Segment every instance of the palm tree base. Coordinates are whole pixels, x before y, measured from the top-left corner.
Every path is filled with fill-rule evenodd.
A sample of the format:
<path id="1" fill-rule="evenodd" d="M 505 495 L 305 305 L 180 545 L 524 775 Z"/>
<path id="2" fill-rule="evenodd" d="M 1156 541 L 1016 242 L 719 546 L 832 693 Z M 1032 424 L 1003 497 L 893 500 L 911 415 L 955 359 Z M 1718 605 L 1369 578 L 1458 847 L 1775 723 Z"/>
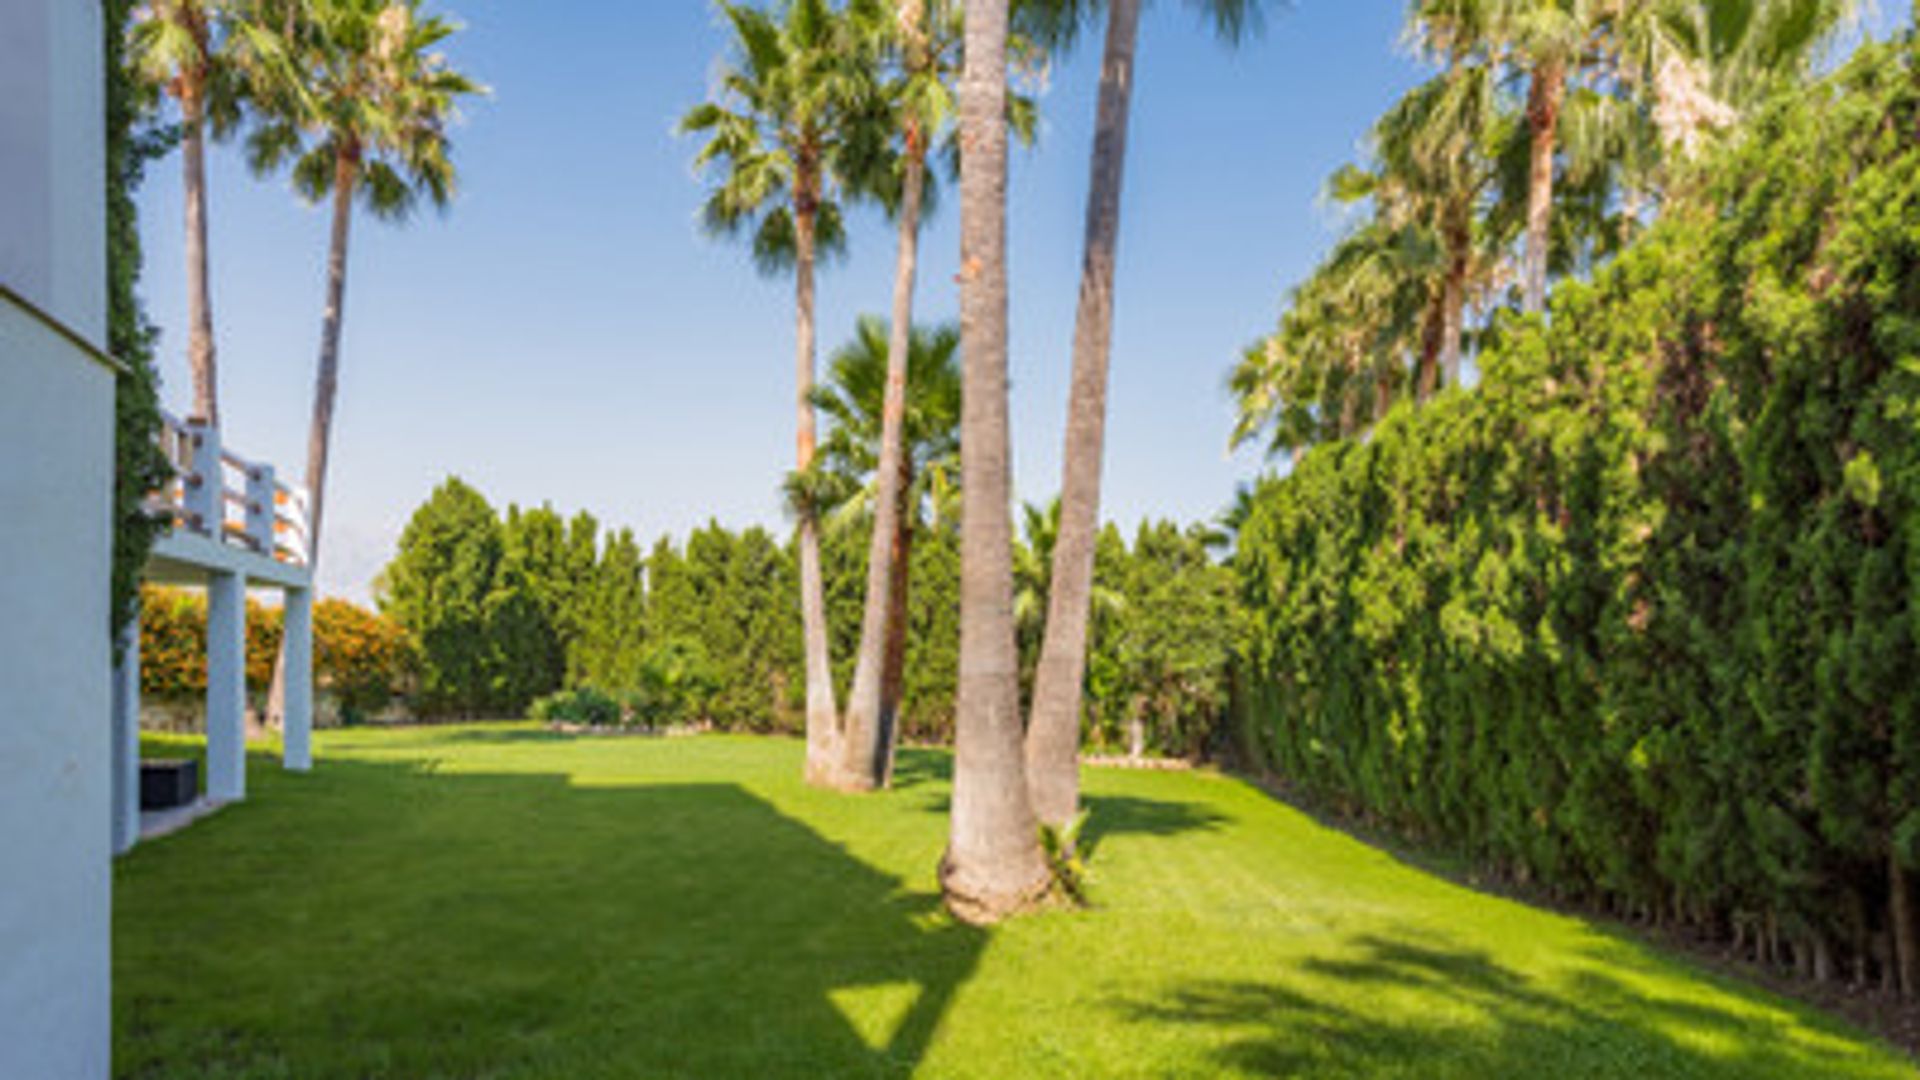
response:
<path id="1" fill-rule="evenodd" d="M 950 851 L 942 857 L 938 872 L 945 907 L 960 922 L 976 926 L 990 926 L 1010 918 L 1051 907 L 1054 893 L 1052 876 L 1043 863 L 1036 860 L 1032 871 L 1016 875 L 974 873 L 956 863 Z"/>

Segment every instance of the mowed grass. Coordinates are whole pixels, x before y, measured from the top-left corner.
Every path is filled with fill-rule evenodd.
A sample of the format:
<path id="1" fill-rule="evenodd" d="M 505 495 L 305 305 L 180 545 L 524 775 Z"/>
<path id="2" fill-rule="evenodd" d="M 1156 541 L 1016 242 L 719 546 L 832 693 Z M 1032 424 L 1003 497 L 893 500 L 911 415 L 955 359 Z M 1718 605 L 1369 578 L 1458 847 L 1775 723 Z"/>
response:
<path id="1" fill-rule="evenodd" d="M 1405 866 L 1231 779 L 1211 775 L 1088 770 L 1096 907 L 1037 915 L 987 932 L 956 924 L 938 908 L 934 871 L 946 828 L 948 758 L 932 752 L 905 753 L 897 790 L 865 798 L 814 792 L 800 783 L 798 743 L 755 738 L 567 738 L 521 725 L 323 733 L 311 775 L 287 775 L 262 753 L 252 759 L 250 800 L 121 859 L 115 874 L 115 1059 L 119 1076 L 182 1078 L 992 1077 L 1904 1077 L 1908 1061 L 1826 1017 L 1690 966 L 1587 923 L 1470 891 Z M 183 740 L 151 740 L 148 754 L 192 752 Z"/>

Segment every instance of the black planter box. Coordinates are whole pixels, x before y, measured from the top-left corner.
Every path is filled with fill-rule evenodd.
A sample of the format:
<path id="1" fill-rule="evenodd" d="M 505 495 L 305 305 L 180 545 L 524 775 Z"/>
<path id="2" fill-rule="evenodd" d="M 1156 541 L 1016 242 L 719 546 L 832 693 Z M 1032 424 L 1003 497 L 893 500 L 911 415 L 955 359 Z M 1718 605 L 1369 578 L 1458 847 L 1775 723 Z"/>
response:
<path id="1" fill-rule="evenodd" d="M 192 759 L 145 760 L 141 764 L 141 810 L 162 810 L 186 805 L 194 801 L 198 793 L 198 763 Z"/>

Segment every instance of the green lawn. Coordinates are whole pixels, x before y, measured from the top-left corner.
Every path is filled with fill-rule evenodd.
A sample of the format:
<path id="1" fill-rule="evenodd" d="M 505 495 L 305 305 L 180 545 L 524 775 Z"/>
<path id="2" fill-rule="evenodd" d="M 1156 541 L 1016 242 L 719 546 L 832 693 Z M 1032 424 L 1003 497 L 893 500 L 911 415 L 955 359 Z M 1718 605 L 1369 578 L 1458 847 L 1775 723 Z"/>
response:
<path id="1" fill-rule="evenodd" d="M 1476 893 L 1417 871 L 1310 820 L 1242 783 L 1205 774 L 1089 772 L 1097 908 L 1028 918 L 989 932 L 957 925 L 938 910 L 933 874 L 946 826 L 945 756 L 908 752 L 896 791 L 863 799 L 810 791 L 799 783 L 799 744 L 751 738 L 572 739 L 516 724 L 322 735 L 316 772 L 294 777 L 256 754 L 249 802 L 139 849 L 116 865 L 116 1063 L 121 1076 L 195 1078 L 976 1076 L 1597 1077 L 1889 1077 L 1914 1075 L 1907 1061 L 1821 1016 L 1711 975 L 1585 923 Z M 148 753 L 181 753 L 183 742 L 152 740 Z"/>

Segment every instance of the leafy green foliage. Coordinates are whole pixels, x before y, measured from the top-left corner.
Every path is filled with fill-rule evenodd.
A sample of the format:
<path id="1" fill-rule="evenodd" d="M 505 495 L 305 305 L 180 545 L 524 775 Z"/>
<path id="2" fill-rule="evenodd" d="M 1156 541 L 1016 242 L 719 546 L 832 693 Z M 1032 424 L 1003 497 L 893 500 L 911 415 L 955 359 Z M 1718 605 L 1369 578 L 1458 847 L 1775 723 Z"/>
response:
<path id="1" fill-rule="evenodd" d="M 739 731 L 798 731 L 802 722 L 802 665 L 794 551 L 758 527 L 733 531 L 711 522 L 678 542 L 662 537 L 643 559 L 630 531 L 613 532 L 600 543 L 598 522 L 585 512 L 566 519 L 549 507 L 496 513 L 478 492 L 451 478 L 416 511 L 380 584 L 381 607 L 407 632 L 418 674 L 410 704 L 423 717 L 511 715 L 562 689 L 589 687 L 620 700 L 632 721 L 652 727 L 702 723 Z M 1207 530 L 1164 522 L 1142 525 L 1131 548 L 1111 526 L 1102 538 L 1097 566 L 1087 740 L 1097 748 L 1186 756 L 1208 753 L 1227 702 L 1227 667 L 1237 627 L 1231 573 L 1211 556 Z M 953 519 L 939 512 L 938 485 L 915 484 L 922 511 L 911 550 L 900 731 L 907 740 L 942 743 L 951 740 L 958 651 L 959 535 Z M 851 511 L 824 537 L 823 569 L 840 678 L 854 660 L 871 523 Z M 1017 563 L 1044 571 L 1050 525 L 1058 511 L 1032 508 Z M 939 471 L 947 436 L 914 440 L 923 476 Z M 1045 611 L 1045 576 L 1028 581 L 1027 608 Z M 1040 642 L 1034 631 L 1022 638 L 1029 673 Z"/>
<path id="2" fill-rule="evenodd" d="M 557 692 L 537 699 L 528 707 L 528 717 L 536 721 L 568 723 L 599 727 L 609 727 L 620 723 L 623 718 L 623 710 L 620 702 L 604 692 L 588 687 L 581 687 Z"/>
<path id="3" fill-rule="evenodd" d="M 495 710 L 519 711 L 534 696 L 555 687 L 540 687 L 516 701 L 497 692 L 512 679 L 500 664 L 519 650 L 497 644 L 491 635 L 510 629 L 515 615 L 523 615 L 532 602 L 511 601 L 495 584 L 502 556 L 501 523 L 483 496 L 456 478 L 450 478 L 417 510 L 402 533 L 397 554 L 381 575 L 377 597 L 380 609 L 406 629 L 417 651 L 419 678 L 411 704 L 423 715 L 479 715 Z"/>
<path id="4" fill-rule="evenodd" d="M 1572 894 L 1762 942 L 1763 957 L 1884 971 L 1886 935 L 1907 935 L 1890 908 L 1891 871 L 1920 865 L 1920 695 L 1911 676 L 1920 628 L 1920 323 L 1920 93 L 1910 48 L 1868 50 L 1831 81 L 1785 96 L 1756 119 L 1736 146 L 1701 166 L 1699 211 L 1674 213 L 1591 282 L 1561 284 L 1550 323 L 1501 321 L 1482 357 L 1482 385 L 1391 411 L 1364 442 L 1334 442 L 1305 453 L 1290 476 L 1261 484 L 1233 561 L 1250 622 L 1241 653 L 1240 733 L 1249 750 L 1302 788 L 1416 836 L 1441 838 L 1515 875 Z"/>
<path id="5" fill-rule="evenodd" d="M 670 639 L 649 647 L 639 666 L 636 687 L 626 698 L 634 720 L 650 728 L 662 728 L 670 725 L 695 722 L 708 715 L 710 702 L 722 686 L 714 664 L 699 642 L 682 639 Z"/>
<path id="6" fill-rule="evenodd" d="M 108 351 L 129 369 L 116 380 L 113 562 L 111 580 L 110 632 L 118 654 L 121 630 L 135 613 L 140 581 L 152 543 L 164 526 L 144 512 L 144 499 L 168 479 L 169 468 L 156 440 L 160 422 L 152 347 L 157 334 L 142 308 L 137 291 L 142 262 L 137 208 L 132 195 L 142 179 L 145 163 L 162 153 L 166 140 L 141 127 L 141 91 L 125 61 L 126 29 L 135 5 L 129 0 L 109 0 L 104 10 L 106 93 L 106 188 Z"/>
<path id="7" fill-rule="evenodd" d="M 342 722 L 352 723 L 386 707 L 411 677 L 411 656 L 404 633 L 395 621 L 347 601 L 329 597 L 314 604 L 313 615 L 315 684 L 323 707 L 330 705 Z M 204 592 L 147 585 L 140 593 L 140 669 L 142 698 L 168 702 L 199 702 L 206 693 L 206 605 Z M 267 691 L 282 637 L 282 610 L 249 600 L 246 610 L 245 678 L 249 693 L 262 700 Z"/>
<path id="8" fill-rule="evenodd" d="M 257 118 L 247 142 L 250 165 L 261 174 L 286 169 L 296 192 L 313 203 L 324 201 L 343 183 L 370 213 L 387 220 L 405 220 L 424 201 L 442 210 L 451 202 L 457 182 L 448 133 L 462 100 L 487 93 L 485 86 L 451 68 L 441 44 L 460 28 L 446 17 L 427 12 L 418 0 L 255 0 L 240 28 L 257 52 L 271 59 L 258 63 L 249 89 Z"/>
<path id="9" fill-rule="evenodd" d="M 1087 892 L 1091 877 L 1080 841 L 1092 811 L 1084 808 L 1065 824 L 1058 827 L 1044 823 L 1038 825 L 1040 846 L 1052 876 L 1054 888 L 1059 897 L 1074 904 L 1083 905 L 1088 902 Z"/>

